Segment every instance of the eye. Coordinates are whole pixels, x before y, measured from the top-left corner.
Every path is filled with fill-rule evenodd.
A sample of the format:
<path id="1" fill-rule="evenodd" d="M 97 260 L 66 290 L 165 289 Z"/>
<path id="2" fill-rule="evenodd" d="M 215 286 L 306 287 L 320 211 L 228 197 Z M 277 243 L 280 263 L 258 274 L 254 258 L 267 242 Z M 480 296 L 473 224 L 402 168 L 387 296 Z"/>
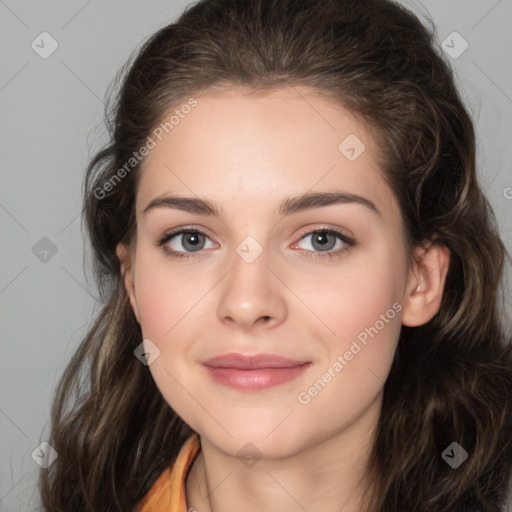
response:
<path id="1" fill-rule="evenodd" d="M 197 229 L 193 229 L 188 227 L 183 227 L 166 233 L 157 241 L 157 245 L 163 249 L 166 254 L 173 257 L 184 258 L 193 257 L 193 254 L 189 254 L 186 252 L 197 252 L 205 248 L 205 238 L 208 239 L 208 236 L 203 232 Z M 184 252 L 180 251 L 180 246 L 185 248 Z"/>
<path id="2" fill-rule="evenodd" d="M 198 252 L 205 248 L 205 240 L 210 238 L 202 231 L 192 227 L 182 227 L 165 233 L 156 243 L 157 246 L 162 248 L 166 255 L 175 258 L 188 258 L 196 256 L 192 253 Z M 301 241 L 311 236 L 313 250 L 305 249 L 309 254 L 308 257 L 318 258 L 319 257 L 334 257 L 346 252 L 357 243 L 341 231 L 331 228 L 320 228 L 308 232 L 301 237 Z M 333 251 L 331 250 L 338 245 L 337 250 Z M 336 245 L 336 239 L 340 242 Z M 186 250 L 180 250 L 180 246 Z"/>
<path id="3" fill-rule="evenodd" d="M 310 231 L 300 238 L 304 240 L 311 236 L 311 242 L 309 245 L 313 247 L 313 251 L 307 250 L 310 254 L 309 257 L 317 258 L 318 257 L 334 257 L 346 252 L 355 245 L 355 241 L 344 233 L 338 230 L 331 228 L 323 228 Z M 337 246 L 338 246 L 337 250 L 331 251 Z M 339 241 L 338 245 L 336 239 L 340 240 Z"/>

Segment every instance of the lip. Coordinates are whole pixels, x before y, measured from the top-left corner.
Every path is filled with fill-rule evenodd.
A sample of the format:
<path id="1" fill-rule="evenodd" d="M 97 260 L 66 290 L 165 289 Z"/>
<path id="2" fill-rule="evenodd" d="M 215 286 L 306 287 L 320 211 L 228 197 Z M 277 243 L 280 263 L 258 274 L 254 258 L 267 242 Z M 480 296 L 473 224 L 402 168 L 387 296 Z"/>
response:
<path id="1" fill-rule="evenodd" d="M 308 361 L 293 360 L 272 354 L 260 354 L 251 356 L 234 353 L 230 353 L 210 358 L 202 363 L 212 379 L 221 384 L 238 390 L 257 391 L 278 385 L 292 380 L 302 374 L 312 363 Z"/>
<path id="2" fill-rule="evenodd" d="M 309 362 L 307 361 L 294 360 L 273 354 L 244 355 L 237 353 L 227 353 L 208 359 L 202 363 L 208 366 L 218 368 L 234 368 L 242 370 L 251 370 L 263 368 L 287 368 L 299 366 Z"/>

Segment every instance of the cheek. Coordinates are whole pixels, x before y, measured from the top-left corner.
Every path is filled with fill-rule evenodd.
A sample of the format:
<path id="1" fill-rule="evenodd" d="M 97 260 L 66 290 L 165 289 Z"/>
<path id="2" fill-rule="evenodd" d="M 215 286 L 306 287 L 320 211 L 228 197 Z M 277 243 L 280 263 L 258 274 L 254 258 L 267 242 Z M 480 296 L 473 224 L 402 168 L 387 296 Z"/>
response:
<path id="1" fill-rule="evenodd" d="M 154 338 L 160 342 L 164 342 L 174 334 L 175 328 L 197 301 L 199 290 L 197 284 L 192 282 L 181 273 L 172 270 L 172 265 L 160 256 L 156 256 L 149 251 L 141 250 L 137 257 L 135 271 L 135 292 L 141 327 L 145 337 Z"/>
<path id="2" fill-rule="evenodd" d="M 330 371 L 337 376 L 338 385 L 334 384 L 333 388 L 340 387 L 355 399 L 367 390 L 368 398 L 384 384 L 392 363 L 401 326 L 402 296 L 401 292 L 405 282 L 405 259 L 404 255 L 387 247 L 377 247 L 375 252 L 369 253 L 344 269 L 340 265 L 340 270 L 332 273 L 328 288 L 324 287 L 324 294 L 320 294 L 321 288 L 315 288 L 315 296 L 310 298 L 322 306 L 318 315 L 323 321 L 322 336 L 327 346 L 328 359 L 319 370 L 325 372 L 333 365 L 337 363 Z M 330 329 L 328 335 L 324 325 Z M 327 374 L 324 380 L 330 380 Z M 318 330 L 317 337 L 321 336 Z"/>
<path id="3" fill-rule="evenodd" d="M 183 386 L 189 379 L 187 363 L 190 347 L 189 340 L 194 338 L 197 322 L 193 322 L 193 318 L 202 305 L 198 302 L 203 292 L 181 272 L 173 271 L 169 263 L 148 251 L 141 250 L 137 256 L 135 272 L 135 292 L 143 338 L 151 340 L 160 350 L 158 357 L 150 364 L 149 369 L 158 388 L 169 405 L 181 416 L 189 420 L 190 396 Z M 198 392 L 188 383 L 185 388 L 198 397 Z"/>
<path id="4" fill-rule="evenodd" d="M 364 273 L 355 272 L 350 276 L 340 277 L 331 281 L 333 292 L 322 317 L 335 334 L 325 335 L 325 328 L 315 336 L 323 341 L 326 357 L 319 360 L 315 371 L 296 397 L 299 407 L 298 411 L 304 418 L 306 428 L 318 429 L 314 421 L 307 418 L 323 418 L 322 429 L 326 433 L 332 433 L 351 424 L 380 396 L 392 364 L 401 326 L 401 306 L 396 284 L 388 265 L 377 265 L 374 259 L 374 267 L 366 267 Z"/>
<path id="5" fill-rule="evenodd" d="M 333 267 L 329 274 L 324 276 L 322 280 L 323 285 L 312 286 L 307 292 L 307 296 L 333 335 L 341 341 L 345 341 L 356 337 L 367 328 L 378 322 L 378 327 L 382 327 L 381 322 L 381 316 L 385 315 L 384 321 L 386 326 L 390 323 L 400 323 L 399 312 L 401 308 L 402 292 L 405 282 L 405 257 L 397 251 L 393 251 L 388 247 L 378 247 L 359 257 L 341 264 L 338 268 Z"/>
<path id="6" fill-rule="evenodd" d="M 173 315 L 176 310 L 176 294 L 169 293 L 168 284 L 157 271 L 155 267 L 144 266 L 142 261 L 138 270 L 136 267 L 135 280 L 135 291 L 137 304 L 142 331 L 145 337 L 161 339 L 173 324 Z"/>

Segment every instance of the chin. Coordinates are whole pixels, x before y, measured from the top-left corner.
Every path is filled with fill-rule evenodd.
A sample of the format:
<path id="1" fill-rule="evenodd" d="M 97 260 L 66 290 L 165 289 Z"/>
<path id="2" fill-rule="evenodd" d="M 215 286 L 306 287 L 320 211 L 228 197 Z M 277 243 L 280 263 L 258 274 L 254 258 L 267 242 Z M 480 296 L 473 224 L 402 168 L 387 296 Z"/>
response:
<path id="1" fill-rule="evenodd" d="M 306 448 L 307 439 L 301 439 L 305 434 L 300 432 L 294 433 L 284 427 L 277 422 L 273 422 L 271 428 L 261 424 L 243 424 L 229 423 L 228 434 L 220 428 L 213 430 L 198 430 L 199 436 L 204 437 L 218 449 L 231 456 L 243 459 L 278 459 L 290 456 L 300 450 Z"/>

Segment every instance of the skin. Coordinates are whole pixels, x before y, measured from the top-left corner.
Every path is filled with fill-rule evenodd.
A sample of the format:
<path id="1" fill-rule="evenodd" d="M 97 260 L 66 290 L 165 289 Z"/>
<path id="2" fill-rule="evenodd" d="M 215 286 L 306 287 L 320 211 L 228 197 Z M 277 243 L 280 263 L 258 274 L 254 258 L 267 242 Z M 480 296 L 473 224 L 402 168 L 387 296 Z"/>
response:
<path id="1" fill-rule="evenodd" d="M 368 456 L 381 410 L 383 388 L 393 360 L 401 325 L 415 326 L 428 322 L 439 308 L 450 255 L 445 248 L 432 244 L 426 248 L 413 248 L 414 264 L 408 265 L 401 209 L 378 167 L 378 149 L 367 127 L 343 108 L 308 87 L 285 87 L 257 96 L 235 88 L 195 96 L 198 104 L 145 158 L 136 200 L 137 235 L 135 247 L 118 246 L 127 292 L 144 337 L 159 347 L 160 354 L 148 367 L 168 404 L 201 436 L 201 451 L 190 471 L 186 484 L 187 506 L 200 511 L 312 511 L 321 507 L 325 512 L 363 510 L 358 503 L 364 489 Z M 313 363 L 304 373 L 294 380 L 260 391 L 235 390 L 213 381 L 200 362 L 229 351 L 246 354 L 271 353 Z M 299 403 L 298 394 L 309 389 L 365 329 L 374 325 L 396 303 L 402 308 L 307 404 Z M 277 211 L 283 197 L 333 189 L 355 194 L 373 202 L 379 213 L 357 202 L 335 204 L 282 216 Z M 142 212 L 153 199 L 171 194 L 205 198 L 223 207 L 222 219 L 163 207 Z M 168 230 L 189 225 L 207 234 L 196 253 L 184 241 L 187 235 L 176 235 L 165 247 L 193 255 L 188 259 L 170 258 L 155 241 Z M 331 235 L 324 253 L 311 232 L 323 228 L 338 228 L 357 241 L 354 247 Z M 352 162 L 337 147 L 350 134 L 355 134 L 367 148 Z M 235 249 L 250 235 L 263 251 L 251 264 L 244 260 Z M 248 468 L 236 453 L 250 441 L 262 458 Z M 321 255 L 347 249 L 331 259 Z"/>

